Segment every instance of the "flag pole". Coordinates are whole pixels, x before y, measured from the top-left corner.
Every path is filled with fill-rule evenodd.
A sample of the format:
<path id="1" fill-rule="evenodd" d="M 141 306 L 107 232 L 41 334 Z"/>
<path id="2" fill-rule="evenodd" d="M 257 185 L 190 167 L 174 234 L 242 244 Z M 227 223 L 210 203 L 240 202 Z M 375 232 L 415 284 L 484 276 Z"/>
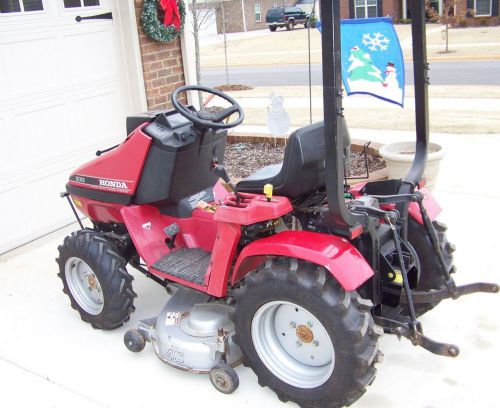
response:
<path id="1" fill-rule="evenodd" d="M 309 78 L 309 106 L 310 120 L 310 124 L 312 124 L 312 83 L 311 62 L 311 45 L 310 32 L 311 28 L 310 23 L 310 19 L 311 17 L 315 12 L 316 1 L 315 0 L 310 16 L 309 15 L 308 30 L 308 66 L 309 72 L 308 70 Z"/>

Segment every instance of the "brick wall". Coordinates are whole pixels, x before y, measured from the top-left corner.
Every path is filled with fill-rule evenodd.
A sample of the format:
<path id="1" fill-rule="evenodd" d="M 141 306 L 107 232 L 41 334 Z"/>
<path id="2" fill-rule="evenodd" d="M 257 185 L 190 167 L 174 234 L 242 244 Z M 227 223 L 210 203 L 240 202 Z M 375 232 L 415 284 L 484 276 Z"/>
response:
<path id="1" fill-rule="evenodd" d="M 382 7 L 382 11 L 380 14 L 383 16 L 387 16 L 392 17 L 395 22 L 397 22 L 401 19 L 402 15 L 402 7 L 401 0 L 383 0 Z"/>
<path id="2" fill-rule="evenodd" d="M 267 12 L 270 8 L 273 8 L 276 4 L 278 7 L 282 6 L 283 2 L 279 0 L 244 0 L 245 8 L 245 14 L 246 20 L 247 30 L 252 30 L 265 29 L 266 25 L 265 21 Z M 255 4 L 260 4 L 261 13 L 261 17 L 260 22 L 256 22 L 255 9 Z M 292 2 L 285 2 L 286 5 L 292 4 Z"/>
<path id="3" fill-rule="evenodd" d="M 268 9 L 277 6 L 281 7 L 283 4 L 283 0 L 244 0 L 246 23 L 246 27 L 248 31 L 266 28 L 265 21 L 265 17 Z M 243 20 L 243 14 L 241 8 L 241 0 L 232 0 L 224 2 L 225 14 L 231 16 L 226 23 L 226 32 L 240 32 L 244 31 Z M 401 17 L 402 9 L 401 0 L 378 0 L 379 11 L 379 16 L 392 16 L 397 22 Z M 354 18 L 354 0 L 340 0 L 340 10 L 342 19 Z M 255 4 L 261 4 L 261 22 L 255 22 Z M 290 6 L 295 4 L 295 0 L 286 0 L 284 5 Z M 220 21 L 218 18 L 217 24 L 218 32 L 222 32 Z"/>
<path id="4" fill-rule="evenodd" d="M 166 43 L 157 42 L 149 38 L 142 29 L 141 15 L 142 11 L 143 0 L 134 0 L 138 28 L 138 32 L 144 79 L 148 110 L 158 110 L 171 108 L 170 96 L 173 90 L 185 83 L 180 41 L 179 39 Z M 160 16 L 161 21 L 164 17 Z"/>
<path id="5" fill-rule="evenodd" d="M 467 26 L 494 25 L 500 24 L 499 12 L 500 4 L 500 0 L 492 0 L 491 7 L 491 16 L 473 16 L 474 10 L 474 6 L 475 2 L 472 0 L 457 0 L 457 8 L 456 6 L 458 16 L 465 16 L 459 24 L 461 23 Z"/>
<path id="6" fill-rule="evenodd" d="M 257 30 L 266 28 L 265 19 L 268 10 L 276 6 L 280 8 L 283 4 L 283 0 L 244 0 L 245 15 L 246 27 L 247 31 Z M 243 18 L 243 14 L 241 6 L 241 0 L 224 1 L 225 16 L 232 16 L 227 18 L 226 27 L 226 32 L 244 32 Z M 261 14 L 260 22 L 256 22 L 255 7 L 256 4 L 260 4 Z M 217 20 L 217 29 L 220 34 L 223 31 L 219 17 Z M 284 2 L 287 6 L 292 5 L 296 2 L 292 0 L 288 0 Z"/>
<path id="7" fill-rule="evenodd" d="M 233 0 L 224 2 L 224 13 L 226 17 L 226 33 L 239 32 L 244 32 L 243 22 L 243 18 L 241 6 L 241 0 Z M 222 33 L 222 27 L 221 14 L 219 10 L 216 21 L 218 33 Z"/>

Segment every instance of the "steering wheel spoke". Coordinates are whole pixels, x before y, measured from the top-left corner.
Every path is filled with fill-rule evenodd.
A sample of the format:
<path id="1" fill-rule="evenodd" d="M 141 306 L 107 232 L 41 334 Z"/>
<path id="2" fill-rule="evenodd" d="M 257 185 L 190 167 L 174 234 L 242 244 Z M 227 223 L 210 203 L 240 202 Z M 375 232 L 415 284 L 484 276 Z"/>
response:
<path id="1" fill-rule="evenodd" d="M 229 117 L 233 114 L 237 112 L 238 112 L 238 108 L 235 106 L 231 106 L 221 111 L 217 112 L 214 113 L 214 121 L 216 122 L 220 122 Z"/>
<path id="2" fill-rule="evenodd" d="M 172 94 L 172 102 L 176 110 L 183 116 L 191 121 L 197 128 L 228 129 L 234 127 L 242 123 L 244 117 L 244 113 L 242 107 L 233 98 L 222 92 L 208 87 L 191 85 L 178 87 Z M 210 112 L 206 110 L 201 110 L 197 112 L 194 112 L 185 105 L 178 101 L 178 97 L 179 93 L 188 91 L 199 91 L 209 93 L 220 97 L 231 104 L 230 106 L 218 112 Z M 235 113 L 239 113 L 238 118 L 228 123 L 220 123 L 225 119 Z"/>

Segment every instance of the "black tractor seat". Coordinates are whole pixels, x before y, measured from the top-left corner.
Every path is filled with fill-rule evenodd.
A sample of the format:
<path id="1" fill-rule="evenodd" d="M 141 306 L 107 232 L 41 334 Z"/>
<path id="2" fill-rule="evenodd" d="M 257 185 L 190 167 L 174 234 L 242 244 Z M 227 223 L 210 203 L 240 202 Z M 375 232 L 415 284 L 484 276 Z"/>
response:
<path id="1" fill-rule="evenodd" d="M 288 139 L 283 162 L 279 164 L 267 166 L 237 183 L 237 190 L 241 192 L 256 193 L 262 193 L 264 185 L 269 184 L 273 185 L 274 194 L 292 199 L 305 195 L 311 194 L 325 186 L 325 151 L 324 122 L 319 122 L 299 129 L 292 133 Z M 345 119 L 343 121 L 344 154 L 349 153 L 350 139 Z"/>
<path id="2" fill-rule="evenodd" d="M 324 130 L 323 121 L 297 130 L 288 138 L 283 163 L 265 167 L 237 183 L 237 190 L 241 192 L 256 193 L 262 193 L 264 185 L 273 184 L 275 194 L 293 199 L 305 194 L 311 193 L 324 186 L 325 161 L 324 156 Z"/>

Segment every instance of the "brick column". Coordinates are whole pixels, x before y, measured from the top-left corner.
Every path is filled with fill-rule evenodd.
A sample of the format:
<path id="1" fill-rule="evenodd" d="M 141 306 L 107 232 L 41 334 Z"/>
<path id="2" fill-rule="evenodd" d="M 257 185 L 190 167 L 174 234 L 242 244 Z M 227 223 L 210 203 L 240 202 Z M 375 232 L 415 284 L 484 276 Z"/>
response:
<path id="1" fill-rule="evenodd" d="M 134 0 L 135 7 L 141 56 L 148 110 L 160 110 L 172 107 L 170 97 L 173 90 L 178 87 L 185 84 L 182 56 L 181 51 L 180 40 L 178 39 L 168 43 L 157 42 L 148 37 L 143 31 L 141 19 L 143 0 Z M 163 16 L 159 14 L 159 18 L 162 20 Z"/>

